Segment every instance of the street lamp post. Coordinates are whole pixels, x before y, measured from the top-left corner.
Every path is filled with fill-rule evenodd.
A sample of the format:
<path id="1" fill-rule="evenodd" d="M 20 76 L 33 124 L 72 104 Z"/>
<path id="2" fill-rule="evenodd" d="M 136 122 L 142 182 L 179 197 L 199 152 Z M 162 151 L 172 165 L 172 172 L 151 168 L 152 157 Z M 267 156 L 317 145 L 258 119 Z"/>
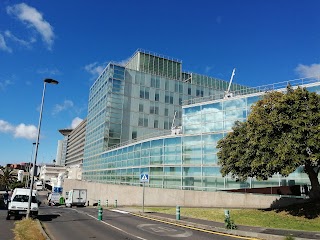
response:
<path id="1" fill-rule="evenodd" d="M 30 162 L 28 164 L 28 172 L 26 180 L 25 186 L 27 189 L 29 185 L 30 175 L 31 165 L 30 167 L 33 158 L 34 146 L 36 143 L 37 142 L 33 142 L 32 148 L 32 152 Z"/>
<path id="2" fill-rule="evenodd" d="M 46 85 L 47 83 L 54 84 L 58 84 L 59 82 L 53 79 L 45 79 L 44 82 L 44 84 L 42 98 L 40 110 L 40 115 L 39 119 L 37 136 L 35 153 L 34 158 L 33 165 L 33 169 L 31 174 L 30 189 L 28 201 L 28 205 L 26 217 L 27 218 L 31 217 L 30 216 L 31 205 L 33 185 L 35 172 L 36 167 L 36 163 L 38 150 L 39 141 L 42 116 L 44 101 Z"/>

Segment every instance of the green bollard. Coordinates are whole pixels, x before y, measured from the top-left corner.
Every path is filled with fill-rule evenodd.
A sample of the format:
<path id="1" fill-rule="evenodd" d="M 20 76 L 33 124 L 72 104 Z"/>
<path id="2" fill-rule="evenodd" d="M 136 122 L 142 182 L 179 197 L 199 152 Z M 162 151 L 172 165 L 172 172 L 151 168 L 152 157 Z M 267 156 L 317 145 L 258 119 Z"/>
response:
<path id="1" fill-rule="evenodd" d="M 102 201 L 98 200 L 98 206 L 101 206 L 101 202 Z"/>
<path id="2" fill-rule="evenodd" d="M 180 206 L 176 206 L 176 220 L 180 220 Z"/>
<path id="3" fill-rule="evenodd" d="M 108 207 L 108 200 L 106 200 L 106 207 Z"/>
<path id="4" fill-rule="evenodd" d="M 102 220 L 102 216 L 103 210 L 101 206 L 99 206 L 98 211 L 98 220 L 101 221 Z"/>
<path id="5" fill-rule="evenodd" d="M 115 208 L 117 208 L 117 200 L 115 200 Z"/>

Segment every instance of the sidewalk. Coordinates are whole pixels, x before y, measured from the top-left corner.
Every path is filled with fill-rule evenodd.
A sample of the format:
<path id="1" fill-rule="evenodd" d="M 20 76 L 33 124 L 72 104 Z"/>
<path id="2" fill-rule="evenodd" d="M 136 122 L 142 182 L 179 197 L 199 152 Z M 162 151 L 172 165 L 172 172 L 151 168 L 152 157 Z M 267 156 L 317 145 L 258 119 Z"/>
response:
<path id="1" fill-rule="evenodd" d="M 312 232 L 293 230 L 274 229 L 248 226 L 237 225 L 238 229 L 236 230 L 227 230 L 224 225 L 224 223 L 185 217 L 181 216 L 181 220 L 176 220 L 176 216 L 167 214 L 151 212 L 146 212 L 142 213 L 140 209 L 122 207 L 124 208 L 118 208 L 118 209 L 129 212 L 139 215 L 148 217 L 180 224 L 197 228 L 219 232 L 231 234 L 241 236 L 269 240 L 284 240 L 286 236 L 292 236 L 296 240 L 301 240 L 320 239 L 320 232 Z"/>

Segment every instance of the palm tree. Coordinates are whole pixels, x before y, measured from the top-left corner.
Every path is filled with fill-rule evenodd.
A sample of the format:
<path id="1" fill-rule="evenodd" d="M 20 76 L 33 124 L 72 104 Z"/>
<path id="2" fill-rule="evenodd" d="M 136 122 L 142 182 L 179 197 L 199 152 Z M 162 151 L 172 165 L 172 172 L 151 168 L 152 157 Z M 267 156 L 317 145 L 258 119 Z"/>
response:
<path id="1" fill-rule="evenodd" d="M 6 167 L 1 167 L 0 170 L 0 185 L 4 186 L 6 190 L 10 188 L 8 187 L 15 182 L 17 181 L 17 175 L 12 168 Z"/>

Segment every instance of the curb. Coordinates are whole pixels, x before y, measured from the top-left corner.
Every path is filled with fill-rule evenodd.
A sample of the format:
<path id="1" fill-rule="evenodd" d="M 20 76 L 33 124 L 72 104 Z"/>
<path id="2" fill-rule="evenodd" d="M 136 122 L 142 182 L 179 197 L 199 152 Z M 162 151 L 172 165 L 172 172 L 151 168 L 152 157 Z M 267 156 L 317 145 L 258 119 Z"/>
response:
<path id="1" fill-rule="evenodd" d="M 47 234 L 44 230 L 42 225 L 40 221 L 37 219 L 36 220 L 36 221 L 38 225 L 38 227 L 41 233 L 44 237 L 46 240 L 51 240 Z"/>

